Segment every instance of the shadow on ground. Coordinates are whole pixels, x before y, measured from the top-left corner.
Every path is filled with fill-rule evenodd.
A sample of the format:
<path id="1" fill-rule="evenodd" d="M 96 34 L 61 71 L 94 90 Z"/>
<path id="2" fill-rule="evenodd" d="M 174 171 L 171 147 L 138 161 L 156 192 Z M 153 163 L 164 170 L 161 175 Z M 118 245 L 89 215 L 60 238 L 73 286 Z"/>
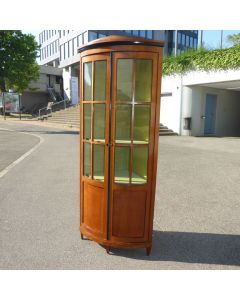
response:
<path id="1" fill-rule="evenodd" d="M 227 265 L 240 266 L 240 235 L 234 235 L 216 234 L 204 233 L 180 232 L 169 232 L 153 231 L 153 248 L 150 256 L 146 256 L 145 250 L 141 249 L 134 250 L 112 249 L 111 254 L 114 255 L 126 257 L 134 259 L 154 261 L 170 261 L 192 263 Z"/>
<path id="2" fill-rule="evenodd" d="M 53 131 L 45 130 L 47 131 L 41 130 L 16 130 L 16 131 L 28 133 L 32 133 L 49 134 L 58 135 L 62 134 L 69 135 L 79 135 L 79 131 L 63 130 L 65 131 Z"/>

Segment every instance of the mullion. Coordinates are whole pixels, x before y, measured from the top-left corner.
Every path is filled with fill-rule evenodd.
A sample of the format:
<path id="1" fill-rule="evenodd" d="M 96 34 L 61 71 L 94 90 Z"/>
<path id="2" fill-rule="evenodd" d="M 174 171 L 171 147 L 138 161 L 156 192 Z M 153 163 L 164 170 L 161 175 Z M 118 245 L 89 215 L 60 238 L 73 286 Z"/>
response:
<path id="1" fill-rule="evenodd" d="M 94 120 L 93 99 L 93 95 L 94 87 L 93 89 L 94 81 L 94 64 L 92 61 L 92 78 L 91 95 L 91 104 L 90 102 L 91 106 L 91 179 L 93 179 L 93 158 L 94 160 L 93 153 L 93 136 Z"/>
<path id="2" fill-rule="evenodd" d="M 136 65 L 136 61 L 134 58 L 133 62 L 133 66 L 132 83 L 132 99 L 131 104 L 132 112 L 131 110 L 132 115 L 131 122 L 131 127 L 130 142 L 131 140 L 130 147 L 130 172 L 129 177 L 130 184 L 132 183 L 132 179 L 133 165 L 133 139 L 134 121 L 134 111 L 135 93 L 135 77 Z"/>

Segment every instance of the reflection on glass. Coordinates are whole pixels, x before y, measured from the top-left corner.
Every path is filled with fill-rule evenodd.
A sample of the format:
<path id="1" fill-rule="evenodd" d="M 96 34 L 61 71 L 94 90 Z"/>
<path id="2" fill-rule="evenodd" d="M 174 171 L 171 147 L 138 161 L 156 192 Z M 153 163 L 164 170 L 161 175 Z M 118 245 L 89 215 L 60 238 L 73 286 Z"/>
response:
<path id="1" fill-rule="evenodd" d="M 89 63 L 84 63 L 84 101 L 92 100 L 92 62 L 87 62 Z"/>
<path id="2" fill-rule="evenodd" d="M 99 180 L 100 181 L 104 181 L 104 145 L 95 145 L 97 144 L 93 145 L 93 179 Z"/>
<path id="3" fill-rule="evenodd" d="M 146 144 L 149 140 L 149 132 L 150 112 L 150 106 L 135 105 L 134 112 L 134 143 L 142 142 L 146 142 Z"/>
<path id="4" fill-rule="evenodd" d="M 126 142 L 129 143 L 131 138 L 131 128 L 132 110 L 132 106 L 130 105 L 117 105 L 116 108 L 116 140 L 117 142 L 126 143 Z"/>
<path id="5" fill-rule="evenodd" d="M 136 71 L 135 78 L 136 76 L 135 89 L 135 101 L 151 101 L 151 94 L 152 74 L 152 60 L 146 59 L 136 59 Z"/>
<path id="6" fill-rule="evenodd" d="M 94 130 L 93 137 L 94 135 L 94 140 L 104 140 L 105 138 L 105 104 L 94 104 Z"/>
<path id="7" fill-rule="evenodd" d="M 84 104 L 84 139 L 90 139 L 91 137 L 91 104 Z"/>
<path id="8" fill-rule="evenodd" d="M 91 171 L 89 170 L 91 170 L 90 166 L 91 162 L 90 155 L 91 157 L 90 153 L 90 149 L 91 147 L 89 143 L 84 143 L 84 176 L 90 177 L 91 175 Z"/>
<path id="9" fill-rule="evenodd" d="M 130 156 L 130 148 L 128 147 L 115 147 L 115 174 L 114 181 L 117 183 L 124 183 L 126 184 L 130 182 L 130 172 L 129 168 Z"/>
<path id="10" fill-rule="evenodd" d="M 94 85 L 94 100 L 99 100 L 99 101 L 107 99 L 106 98 L 106 61 L 97 61 L 93 64 L 95 64 Z"/>
<path id="11" fill-rule="evenodd" d="M 135 184 L 143 184 L 147 182 L 147 174 L 148 154 L 148 147 L 134 147 L 133 152 L 133 164 L 132 179 L 132 183 Z"/>
<path id="12" fill-rule="evenodd" d="M 118 60 L 117 69 L 117 101 L 131 101 L 132 99 L 132 85 L 133 65 L 133 59 L 120 59 Z"/>

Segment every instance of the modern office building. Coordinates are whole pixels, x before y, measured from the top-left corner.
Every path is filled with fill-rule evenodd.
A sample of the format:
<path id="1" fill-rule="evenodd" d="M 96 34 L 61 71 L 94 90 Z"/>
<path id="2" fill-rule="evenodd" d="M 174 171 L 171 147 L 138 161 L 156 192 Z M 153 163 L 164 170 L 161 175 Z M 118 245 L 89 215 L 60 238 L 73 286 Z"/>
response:
<path id="1" fill-rule="evenodd" d="M 118 35 L 137 36 L 152 39 L 165 41 L 164 52 L 165 55 L 171 54 L 176 55 L 191 48 L 197 48 L 198 35 L 198 31 L 190 30 L 112 30 L 78 30 L 80 31 L 72 30 L 44 30 L 39 34 L 40 54 L 40 64 L 60 68 L 62 69 L 64 97 L 68 97 L 71 102 L 75 105 L 79 100 L 79 63 L 80 57 L 76 50 L 82 45 L 99 38 L 110 35 Z"/>

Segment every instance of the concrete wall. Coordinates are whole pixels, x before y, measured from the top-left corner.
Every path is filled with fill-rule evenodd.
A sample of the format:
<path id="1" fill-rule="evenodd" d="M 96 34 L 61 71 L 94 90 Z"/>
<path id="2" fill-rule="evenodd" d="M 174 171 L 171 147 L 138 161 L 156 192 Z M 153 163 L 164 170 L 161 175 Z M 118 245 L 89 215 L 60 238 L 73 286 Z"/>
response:
<path id="1" fill-rule="evenodd" d="M 217 95 L 216 117 L 215 126 L 215 134 L 218 136 L 240 136 L 240 92 L 225 90 L 211 88 L 207 87 L 197 86 L 193 86 L 189 87 L 183 87 L 183 94 L 182 115 L 183 119 L 186 117 L 192 117 L 192 128 L 190 132 L 187 130 L 182 129 L 182 134 L 185 135 L 201 136 L 204 135 L 204 130 L 205 120 L 201 117 L 205 115 L 205 108 L 206 96 L 208 93 Z"/>
<path id="2" fill-rule="evenodd" d="M 180 134 L 181 124 L 181 95 L 182 91 L 181 84 L 181 76 L 167 76 L 162 78 L 161 96 L 160 117 L 160 122 L 164 125 L 173 130 L 179 134 Z"/>
<path id="3" fill-rule="evenodd" d="M 23 92 L 21 99 L 21 106 L 23 107 L 23 111 L 26 111 L 31 112 L 33 108 L 34 109 L 39 109 L 39 108 L 47 106 L 48 100 L 48 94 L 43 92 Z"/>

